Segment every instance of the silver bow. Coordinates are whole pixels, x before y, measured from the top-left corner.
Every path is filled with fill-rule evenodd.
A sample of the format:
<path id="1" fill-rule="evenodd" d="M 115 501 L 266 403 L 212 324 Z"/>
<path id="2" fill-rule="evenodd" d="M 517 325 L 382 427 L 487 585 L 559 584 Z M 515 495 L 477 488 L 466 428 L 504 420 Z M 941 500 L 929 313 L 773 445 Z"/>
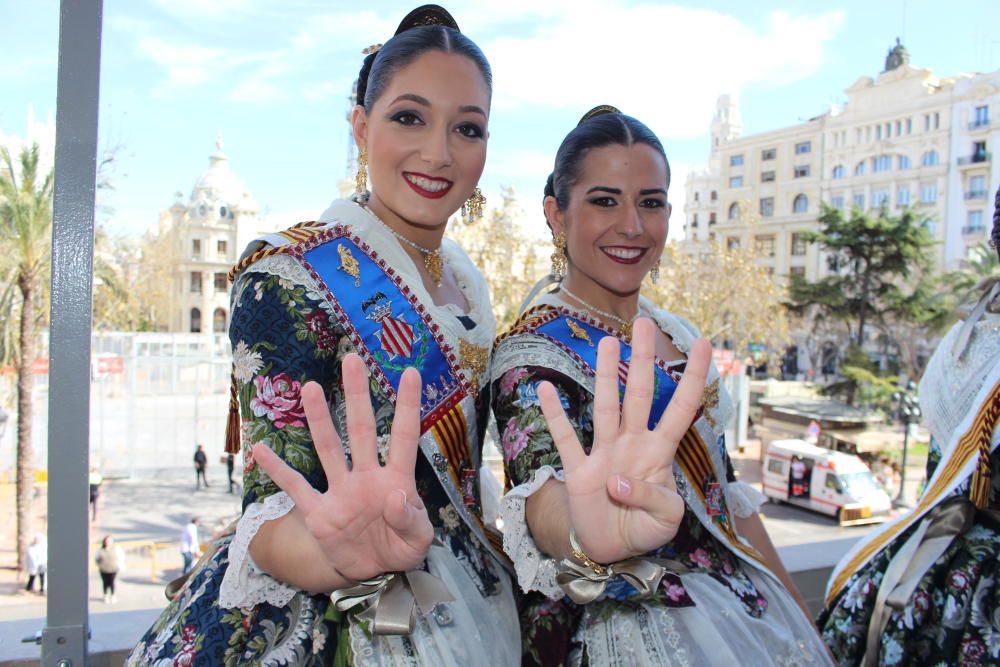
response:
<path id="1" fill-rule="evenodd" d="M 632 558 L 605 566 L 599 572 L 572 559 L 563 559 L 560 564 L 560 570 L 556 577 L 557 582 L 564 592 L 577 604 L 586 604 L 596 599 L 603 594 L 609 581 L 619 575 L 639 592 L 639 597 L 643 599 L 652 597 L 658 588 L 663 577 L 668 571 L 678 573 L 689 572 L 689 569 L 676 562 L 657 558 Z"/>
<path id="2" fill-rule="evenodd" d="M 361 582 L 349 588 L 331 593 L 331 600 L 339 611 L 347 611 L 359 605 L 365 606 L 357 617 L 371 622 L 374 634 L 381 635 L 404 635 L 412 633 L 415 627 L 417 611 L 422 615 L 433 612 L 438 605 L 454 599 L 447 587 L 440 579 L 422 570 L 414 570 L 401 573 L 386 573 Z"/>

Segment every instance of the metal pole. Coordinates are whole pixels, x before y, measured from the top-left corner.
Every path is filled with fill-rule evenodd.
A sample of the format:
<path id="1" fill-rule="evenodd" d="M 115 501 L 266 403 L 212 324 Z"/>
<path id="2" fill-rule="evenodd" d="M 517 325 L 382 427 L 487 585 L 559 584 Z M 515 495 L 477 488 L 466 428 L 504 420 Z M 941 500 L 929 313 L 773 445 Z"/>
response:
<path id="1" fill-rule="evenodd" d="M 908 445 L 910 426 L 909 420 L 904 418 L 904 438 L 901 462 L 901 468 L 900 487 L 897 495 L 896 502 L 896 506 L 909 506 L 905 496 L 906 475 L 908 460 Z"/>
<path id="2" fill-rule="evenodd" d="M 46 626 L 42 633 L 42 664 L 77 667 L 87 664 L 88 612 L 88 485 L 90 369 L 94 224 L 102 9 L 102 0 L 61 0 L 60 16 L 51 286 L 50 367 L 48 448 L 49 488 L 48 494 L 50 591 L 48 600 Z"/>

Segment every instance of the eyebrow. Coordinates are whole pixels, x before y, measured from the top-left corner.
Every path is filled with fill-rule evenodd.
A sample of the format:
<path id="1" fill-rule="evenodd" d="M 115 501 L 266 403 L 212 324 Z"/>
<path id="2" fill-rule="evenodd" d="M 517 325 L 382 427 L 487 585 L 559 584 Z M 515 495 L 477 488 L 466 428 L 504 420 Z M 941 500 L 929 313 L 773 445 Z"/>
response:
<path id="1" fill-rule="evenodd" d="M 391 103 L 394 104 L 401 101 L 410 101 L 428 107 L 432 106 L 431 102 L 426 98 L 412 93 L 407 93 L 399 96 Z M 486 112 L 480 107 L 475 105 L 468 105 L 459 107 L 459 113 L 477 113 L 485 117 L 487 116 Z"/>
<path id="2" fill-rule="evenodd" d="M 650 189 L 646 189 L 640 190 L 640 195 L 660 194 L 667 195 L 667 191 L 662 188 L 654 188 Z"/>
<path id="3" fill-rule="evenodd" d="M 614 188 L 607 186 L 594 186 L 587 191 L 586 194 L 599 191 L 606 192 L 611 194 L 620 195 L 622 194 L 622 190 L 618 188 Z"/>

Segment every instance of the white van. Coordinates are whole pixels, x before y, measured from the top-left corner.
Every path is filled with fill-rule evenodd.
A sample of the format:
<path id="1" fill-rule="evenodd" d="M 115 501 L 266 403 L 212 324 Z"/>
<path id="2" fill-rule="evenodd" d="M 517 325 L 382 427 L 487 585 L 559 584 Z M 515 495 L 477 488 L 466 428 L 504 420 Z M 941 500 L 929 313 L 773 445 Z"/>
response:
<path id="1" fill-rule="evenodd" d="M 797 439 L 771 441 L 767 448 L 763 466 L 763 492 L 770 498 L 836 517 L 841 525 L 852 525 L 885 521 L 891 508 L 891 499 L 878 483 L 868 466 L 856 456 L 819 447 Z"/>

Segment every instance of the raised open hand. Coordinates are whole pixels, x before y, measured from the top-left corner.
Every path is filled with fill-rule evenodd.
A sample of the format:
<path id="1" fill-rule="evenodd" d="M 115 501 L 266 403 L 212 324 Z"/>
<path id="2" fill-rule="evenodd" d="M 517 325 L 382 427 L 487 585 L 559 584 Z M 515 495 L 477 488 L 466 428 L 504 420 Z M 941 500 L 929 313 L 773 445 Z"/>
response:
<path id="1" fill-rule="evenodd" d="M 352 465 L 348 470 L 340 439 L 334 428 L 322 388 L 312 381 L 302 388 L 302 402 L 314 444 L 328 481 L 328 491 L 320 493 L 267 447 L 259 444 L 253 450 L 254 459 L 279 487 L 287 493 L 304 513 L 306 527 L 319 545 L 332 568 L 346 579 L 359 581 L 387 572 L 410 570 L 418 566 L 425 558 L 433 537 L 433 528 L 415 485 L 415 468 L 420 432 L 419 404 L 421 392 L 420 373 L 414 369 L 406 369 L 400 380 L 387 460 L 383 467 L 378 461 L 376 428 L 369 393 L 368 372 L 359 356 L 352 354 L 344 358 L 342 367 Z"/>
<path id="2" fill-rule="evenodd" d="M 571 522 L 583 551 L 598 563 L 609 563 L 644 554 L 672 540 L 684 515 L 684 502 L 676 490 L 672 466 L 678 444 L 694 420 L 705 386 L 712 347 L 702 338 L 692 344 L 683 377 L 656 429 L 647 428 L 654 391 L 654 358 L 656 327 L 651 320 L 642 318 L 634 326 L 632 354 L 623 404 L 619 405 L 618 373 L 619 343 L 615 337 L 605 337 L 599 343 L 594 402 L 594 440 L 589 456 L 585 453 L 561 405 L 555 387 L 544 382 L 538 391 L 541 407 L 563 463 Z"/>

